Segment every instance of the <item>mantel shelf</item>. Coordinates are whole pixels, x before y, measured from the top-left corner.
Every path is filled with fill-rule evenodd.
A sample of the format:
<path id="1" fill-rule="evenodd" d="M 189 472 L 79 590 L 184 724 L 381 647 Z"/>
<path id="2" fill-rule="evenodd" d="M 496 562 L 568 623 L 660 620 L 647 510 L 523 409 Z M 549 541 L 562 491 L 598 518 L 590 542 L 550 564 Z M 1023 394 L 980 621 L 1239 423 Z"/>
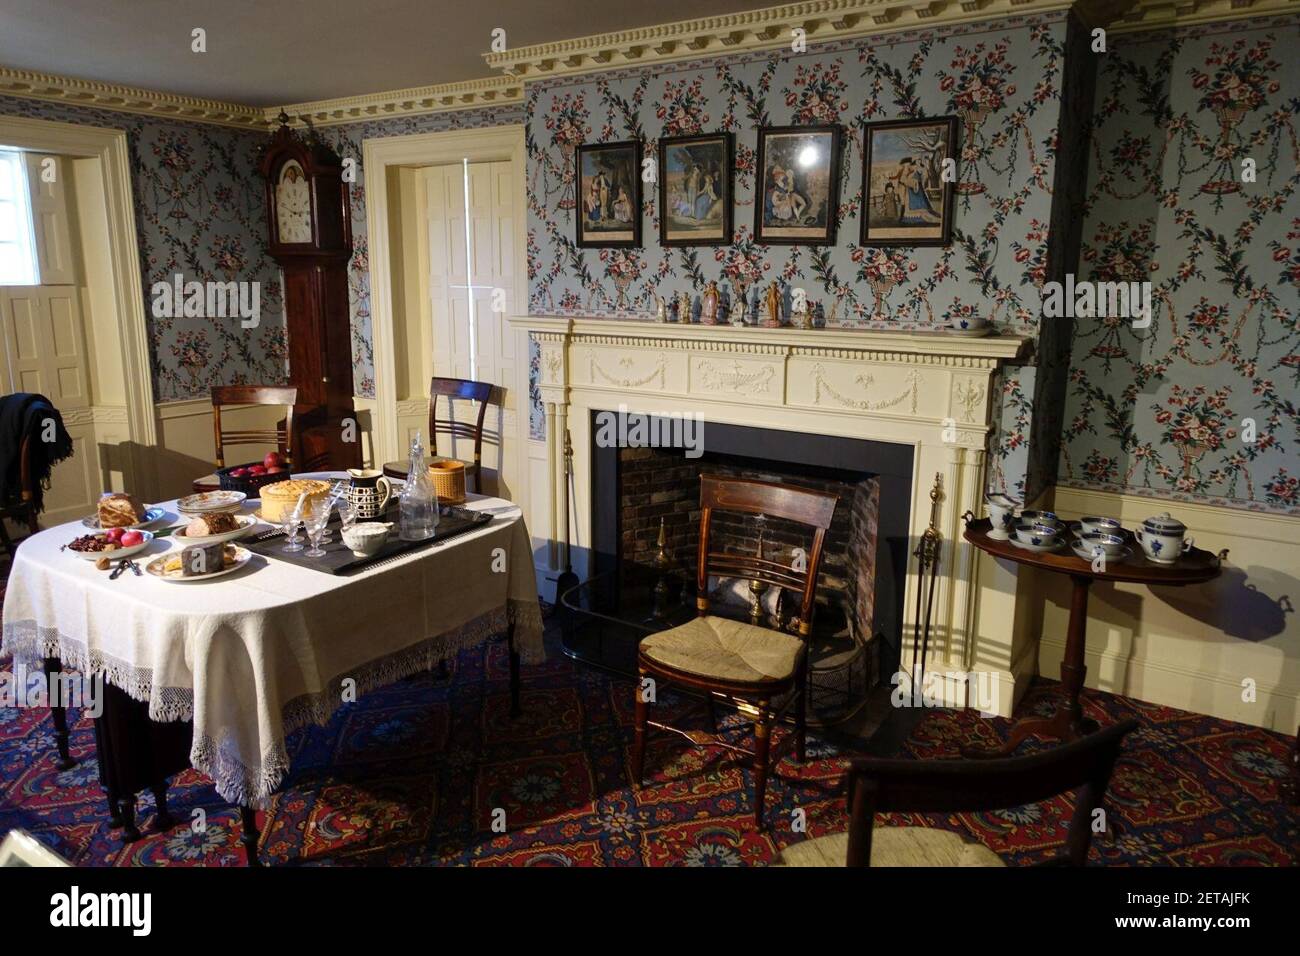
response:
<path id="1" fill-rule="evenodd" d="M 584 339 L 611 336 L 659 341 L 666 348 L 689 348 L 695 345 L 734 343 L 744 349 L 776 346 L 785 349 L 815 348 L 876 353 L 895 353 L 934 357 L 945 356 L 1010 362 L 1027 355 L 1032 349 L 1031 337 L 1008 334 L 993 334 L 978 338 L 953 335 L 940 330 L 896 331 L 844 328 L 801 329 L 790 327 L 775 329 L 750 326 L 711 326 L 694 323 L 665 323 L 639 318 L 595 318 L 576 316 L 516 316 L 509 318 L 512 324 L 530 331 L 556 334 Z"/>

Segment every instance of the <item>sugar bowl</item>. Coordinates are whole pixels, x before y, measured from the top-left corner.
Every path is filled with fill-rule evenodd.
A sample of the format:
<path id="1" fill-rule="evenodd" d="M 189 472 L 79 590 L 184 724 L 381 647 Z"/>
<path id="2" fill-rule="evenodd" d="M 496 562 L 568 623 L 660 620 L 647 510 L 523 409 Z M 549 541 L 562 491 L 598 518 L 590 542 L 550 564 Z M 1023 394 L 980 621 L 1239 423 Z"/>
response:
<path id="1" fill-rule="evenodd" d="M 1155 563 L 1168 565 L 1175 563 L 1178 557 L 1188 552 L 1193 546 L 1193 539 L 1186 535 L 1186 526 L 1166 512 L 1146 519 L 1134 532 L 1134 536 L 1149 560 Z"/>

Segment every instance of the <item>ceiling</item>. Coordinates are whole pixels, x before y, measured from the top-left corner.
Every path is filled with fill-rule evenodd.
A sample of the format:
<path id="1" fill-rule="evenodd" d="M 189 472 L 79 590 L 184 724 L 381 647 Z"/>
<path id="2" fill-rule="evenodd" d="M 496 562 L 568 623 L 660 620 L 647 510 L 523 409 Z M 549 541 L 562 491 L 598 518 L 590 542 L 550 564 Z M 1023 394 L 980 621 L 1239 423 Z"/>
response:
<path id="1" fill-rule="evenodd" d="M 482 59 L 495 28 L 504 28 L 510 48 L 769 6 L 776 0 L 653 0 L 637 3 L 613 0 L 295 0 L 6 0 L 0 6 L 0 65 L 66 76 L 259 106 L 287 104 L 480 78 L 491 74 Z M 198 26 L 206 31 L 207 53 L 191 52 L 191 31 Z"/>

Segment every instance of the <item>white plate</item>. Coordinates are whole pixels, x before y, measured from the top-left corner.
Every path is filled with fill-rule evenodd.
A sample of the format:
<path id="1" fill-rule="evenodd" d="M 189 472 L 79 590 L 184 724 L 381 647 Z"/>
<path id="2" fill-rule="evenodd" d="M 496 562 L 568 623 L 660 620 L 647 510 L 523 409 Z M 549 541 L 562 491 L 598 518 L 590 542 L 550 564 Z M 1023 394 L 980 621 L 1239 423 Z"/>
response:
<path id="1" fill-rule="evenodd" d="M 171 551 L 152 560 L 145 566 L 145 570 L 157 579 L 175 583 L 180 582 L 187 583 L 205 581 L 229 574 L 245 566 L 252 559 L 252 552 L 245 548 L 235 545 L 231 545 L 235 550 L 235 556 L 232 562 L 221 570 L 200 576 L 186 576 L 180 573 L 165 574 L 162 569 L 166 560 L 175 555 L 177 551 Z"/>
<path id="2" fill-rule="evenodd" d="M 1071 543 L 1071 548 L 1075 555 L 1084 560 L 1090 563 L 1093 561 L 1094 557 L 1086 544 L 1081 540 L 1077 540 Z M 1106 556 L 1104 560 L 1108 563 L 1120 563 L 1126 561 L 1133 553 L 1130 547 L 1124 546 L 1123 550 L 1118 554 L 1114 556 Z"/>
<path id="3" fill-rule="evenodd" d="M 239 539 L 249 532 L 258 523 L 256 518 L 251 516 L 234 515 L 238 527 L 234 530 L 213 535 L 191 537 L 184 534 L 184 525 L 172 534 L 173 539 L 180 542 L 184 545 L 200 545 L 222 543 Z"/>
<path id="4" fill-rule="evenodd" d="M 184 514 L 199 514 L 238 510 L 247 497 L 246 493 L 232 490 L 216 490 L 188 495 L 177 500 L 177 510 Z"/>
<path id="5" fill-rule="evenodd" d="M 159 506 L 146 506 L 146 512 L 143 520 L 135 524 L 124 526 L 122 530 L 142 529 L 161 520 L 167 513 Z M 82 518 L 82 525 L 96 531 L 104 530 L 99 523 L 98 514 Z"/>
<path id="6" fill-rule="evenodd" d="M 1024 550 L 1036 553 L 1048 553 L 1059 550 L 1062 543 L 1059 537 L 1053 545 L 1037 546 L 1030 544 L 1021 541 L 1013 535 L 1008 540 L 1015 546 Z"/>
<path id="7" fill-rule="evenodd" d="M 128 547 L 123 547 L 110 551 L 81 552 L 68 548 L 68 552 L 84 559 L 95 561 L 104 556 L 112 561 L 128 558 L 143 551 L 154 539 L 153 533 L 146 531 L 140 531 L 145 538 L 140 544 Z"/>

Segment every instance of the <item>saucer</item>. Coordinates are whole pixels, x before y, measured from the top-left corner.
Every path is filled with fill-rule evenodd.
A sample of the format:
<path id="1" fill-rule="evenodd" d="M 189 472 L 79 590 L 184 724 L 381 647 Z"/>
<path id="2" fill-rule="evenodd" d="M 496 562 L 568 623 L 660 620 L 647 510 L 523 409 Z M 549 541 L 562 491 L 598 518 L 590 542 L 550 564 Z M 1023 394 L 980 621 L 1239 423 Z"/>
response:
<path id="1" fill-rule="evenodd" d="M 1058 538 L 1052 545 L 1034 545 L 1021 541 L 1013 536 L 1008 538 L 1011 544 L 1021 549 L 1035 553 L 1049 553 L 1059 550 L 1063 542 Z"/>
<path id="2" fill-rule="evenodd" d="M 971 329 L 960 329 L 949 327 L 943 329 L 946 333 L 954 336 L 967 337 L 983 337 L 988 335 L 994 330 L 991 324 L 980 327 Z"/>
<path id="3" fill-rule="evenodd" d="M 1076 556 L 1085 561 L 1091 564 L 1094 557 L 1082 540 L 1077 540 L 1071 543 L 1071 549 Z M 1132 556 L 1133 552 L 1132 548 L 1126 545 L 1119 555 L 1105 557 L 1106 563 L 1120 563 L 1125 561 Z"/>

